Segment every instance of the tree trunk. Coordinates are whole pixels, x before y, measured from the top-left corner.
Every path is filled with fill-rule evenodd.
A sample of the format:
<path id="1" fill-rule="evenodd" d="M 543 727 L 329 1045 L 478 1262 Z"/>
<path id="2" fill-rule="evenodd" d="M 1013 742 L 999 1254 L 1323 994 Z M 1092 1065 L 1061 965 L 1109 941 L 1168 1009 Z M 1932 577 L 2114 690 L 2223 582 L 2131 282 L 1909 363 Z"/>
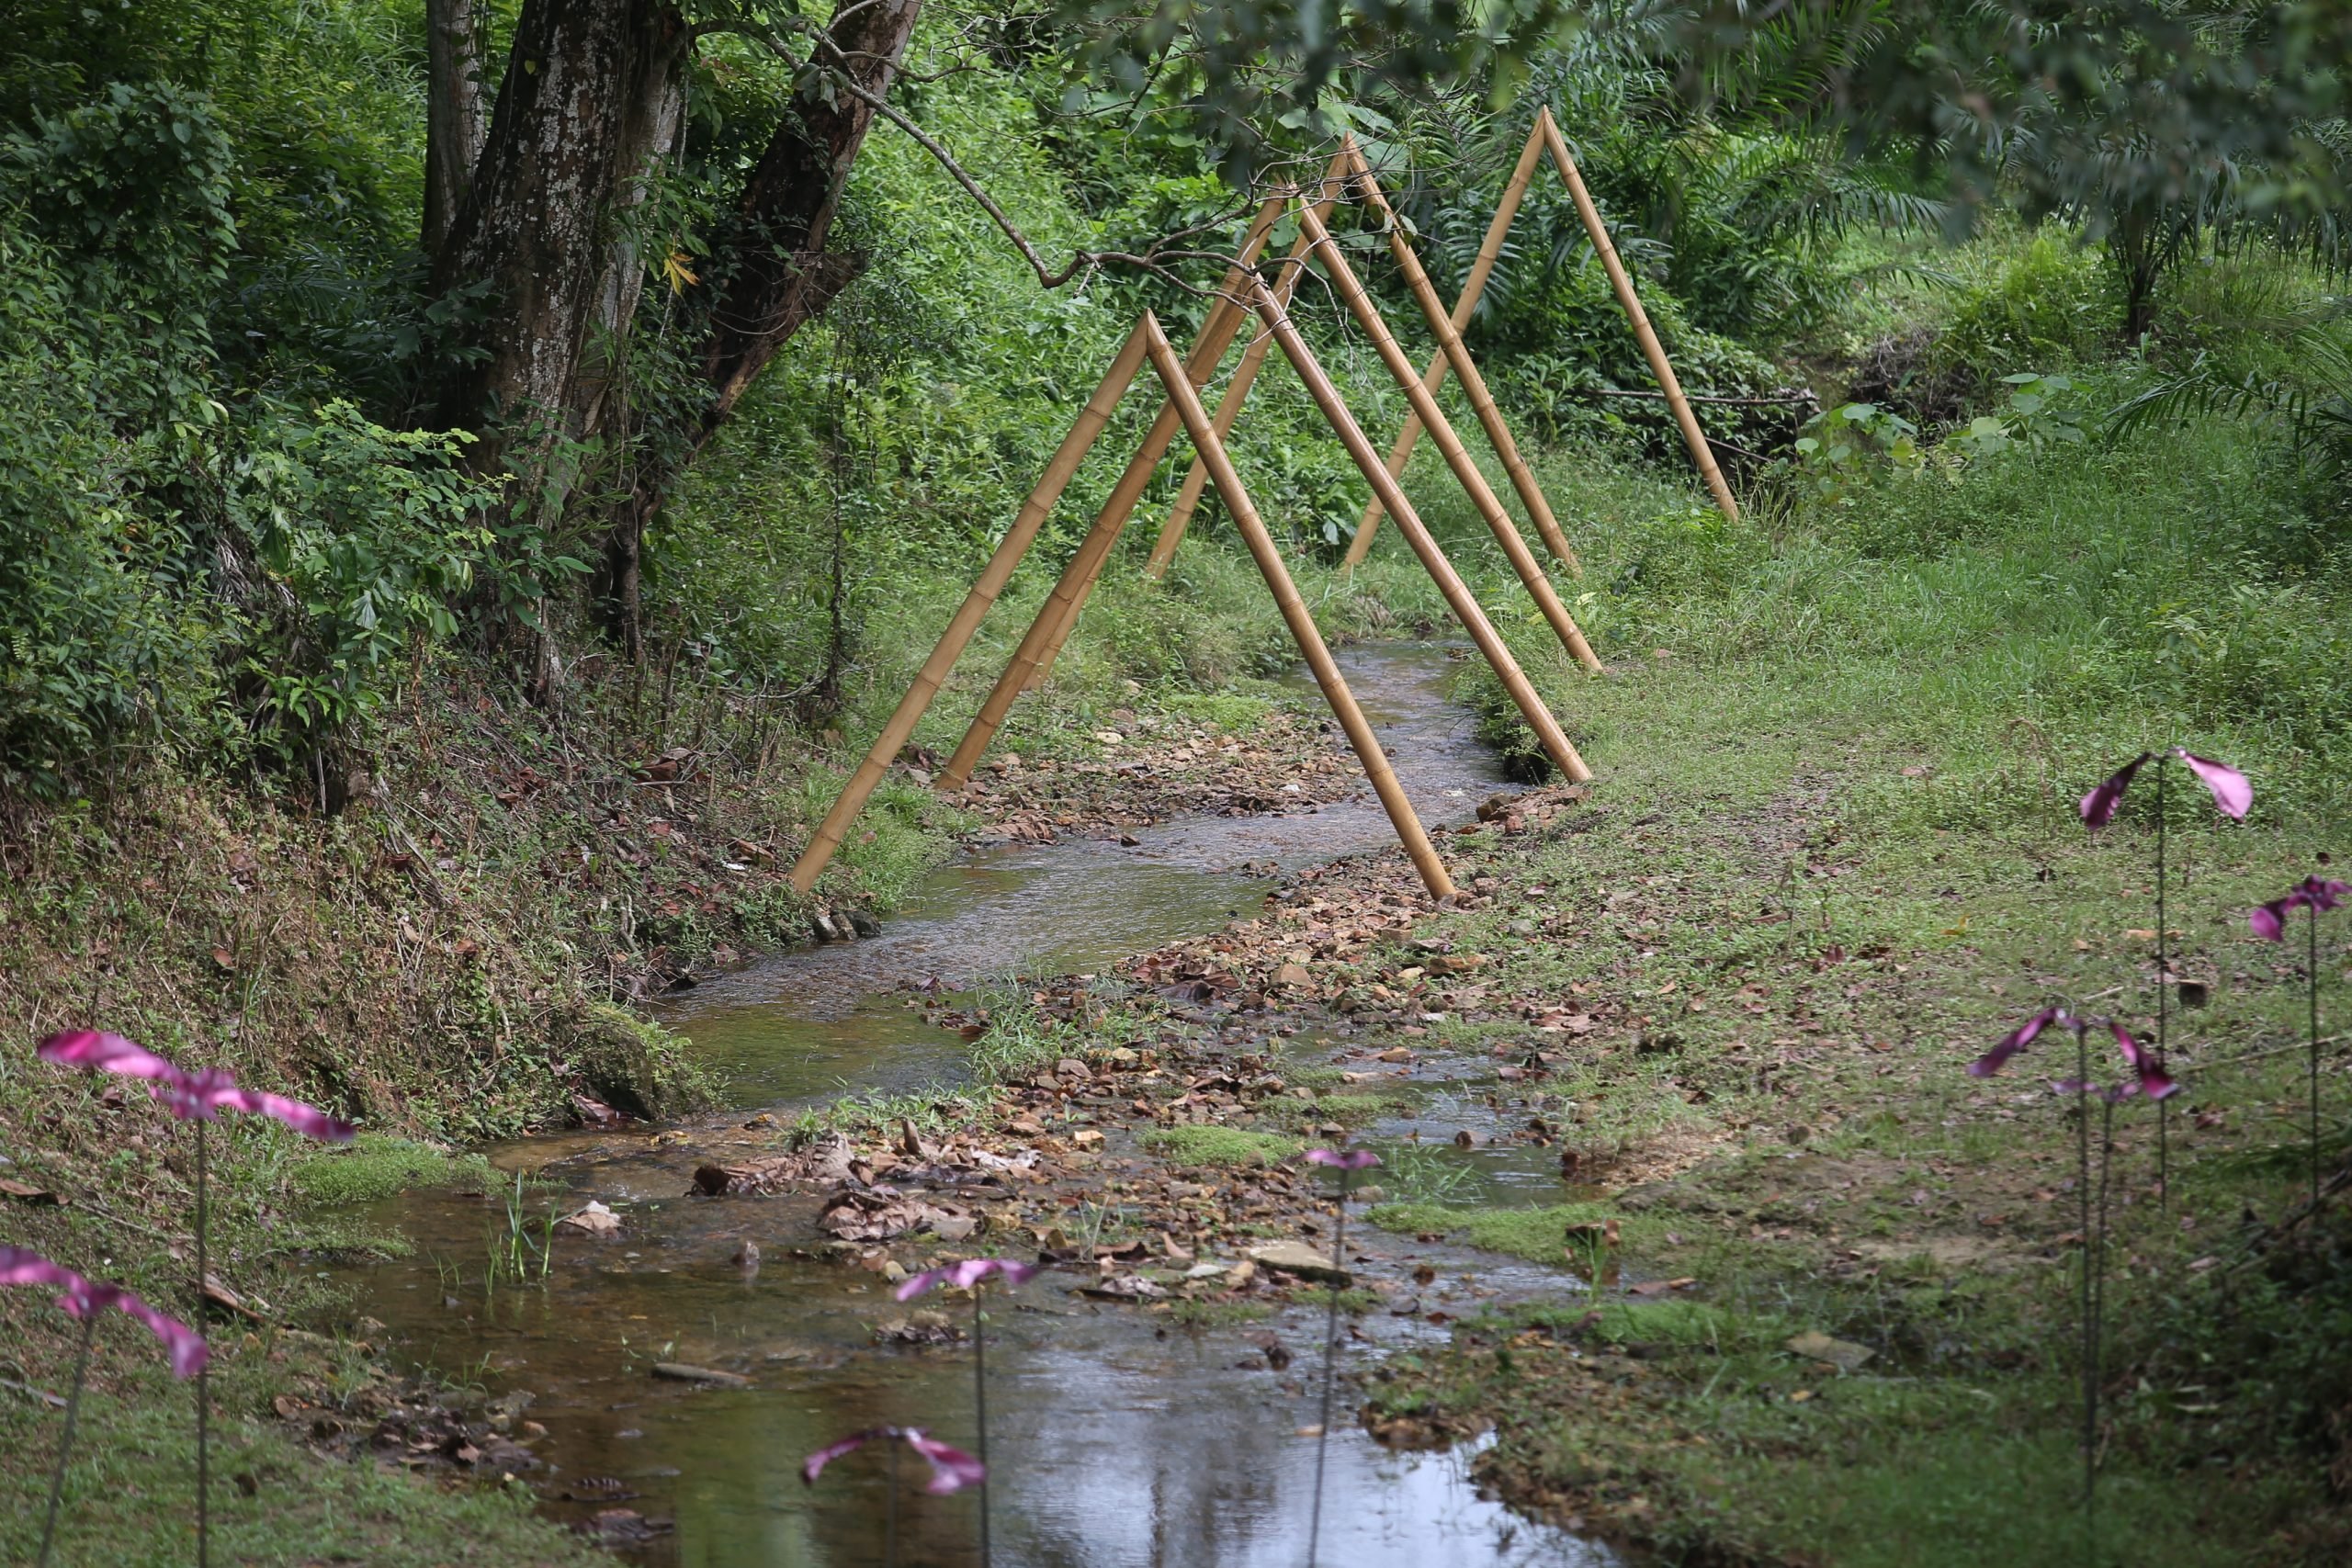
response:
<path id="1" fill-rule="evenodd" d="M 664 0 L 526 0 L 483 151 L 433 270 L 436 293 L 486 279 L 497 301 L 472 339 L 481 357 L 454 375 L 439 410 L 445 424 L 485 432 L 469 458 L 479 470 L 496 470 L 517 446 L 537 449 L 513 468 L 545 494 L 553 444 L 573 431 L 580 366 L 613 263 L 613 217 L 650 164 L 665 153 L 676 130 L 676 84 L 692 36 L 677 8 Z"/>
<path id="2" fill-rule="evenodd" d="M 812 81 L 795 95 L 791 112 L 778 128 L 748 183 L 732 243 L 737 250 L 705 351 L 705 371 L 715 395 L 697 440 L 705 438 L 729 416 L 746 388 L 799 327 L 821 310 L 850 276 L 821 265 L 827 234 L 874 112 L 865 103 L 843 94 L 824 95 L 821 81 Z M 829 34 L 859 85 L 878 97 L 887 96 L 921 10 L 922 0 L 844 0 Z"/>
<path id="3" fill-rule="evenodd" d="M 826 95 L 821 78 L 804 84 L 751 175 L 732 224 L 717 237 L 704 276 L 718 295 L 705 310 L 702 362 L 709 399 L 701 415 L 662 460 L 648 455 L 611 522 L 594 590 L 605 623 L 635 657 L 639 646 L 639 593 L 643 532 L 680 471 L 730 416 L 744 391 L 798 328 L 820 314 L 859 269 L 854 258 L 826 255 L 826 243 L 849 174 L 874 117 L 868 105 L 845 94 Z M 878 96 L 888 95 L 922 7 L 922 0 L 842 0 L 829 35 L 858 85 Z"/>
<path id="4" fill-rule="evenodd" d="M 426 256 L 437 255 L 454 225 L 485 141 L 482 82 L 482 20 L 475 0 L 426 0 L 428 73 L 427 130 L 422 245 Z"/>

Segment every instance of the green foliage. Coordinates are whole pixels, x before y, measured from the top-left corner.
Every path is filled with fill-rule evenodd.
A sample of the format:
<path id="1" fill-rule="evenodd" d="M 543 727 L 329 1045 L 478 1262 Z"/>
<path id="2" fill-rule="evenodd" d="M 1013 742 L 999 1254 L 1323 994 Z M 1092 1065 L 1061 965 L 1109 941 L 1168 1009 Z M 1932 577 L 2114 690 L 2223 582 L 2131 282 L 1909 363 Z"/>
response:
<path id="1" fill-rule="evenodd" d="M 582 570 L 579 562 L 549 553 L 543 536 L 533 533 L 519 558 L 502 551 L 488 517 L 497 492 L 459 470 L 458 436 L 384 430 L 338 400 L 307 417 L 281 410 L 259 422 L 253 445 L 238 457 L 229 490 L 230 513 L 284 604 L 248 650 L 243 672 L 254 688 L 254 721 L 260 744 L 289 762 L 303 761 L 321 745 L 356 738 L 384 694 L 384 670 L 458 629 L 454 609 L 479 587 L 498 602 L 528 605 L 547 591 L 543 572 Z"/>
<path id="2" fill-rule="evenodd" d="M 2009 389 L 2006 408 L 1999 412 L 1976 416 L 1964 430 L 1954 433 L 1948 441 L 1955 448 L 1976 457 L 1992 456 L 2019 445 L 2036 448 L 2051 444 L 2079 445 L 2085 440 L 2082 411 L 2072 402 L 2073 379 L 2062 373 L 2017 372 L 2001 378 Z"/>
<path id="3" fill-rule="evenodd" d="M 1996 252 L 1997 265 L 1955 291 L 1948 318 L 1939 324 L 1932 354 L 1939 367 L 1958 370 L 1981 384 L 2027 364 L 2065 368 L 2096 360 L 2111 346 L 2116 292 L 2100 265 L 2098 254 L 2071 236 L 2044 230 L 2012 254 Z"/>
<path id="4" fill-rule="evenodd" d="M 1871 468 L 1881 467 L 1899 470 L 1917 470 L 1921 461 L 1917 425 L 1890 411 L 1868 402 L 1855 402 L 1825 411 L 1806 423 L 1807 433 L 1794 443 L 1801 479 L 1817 498 L 1838 504 L 1851 504 L 1858 481 Z"/>

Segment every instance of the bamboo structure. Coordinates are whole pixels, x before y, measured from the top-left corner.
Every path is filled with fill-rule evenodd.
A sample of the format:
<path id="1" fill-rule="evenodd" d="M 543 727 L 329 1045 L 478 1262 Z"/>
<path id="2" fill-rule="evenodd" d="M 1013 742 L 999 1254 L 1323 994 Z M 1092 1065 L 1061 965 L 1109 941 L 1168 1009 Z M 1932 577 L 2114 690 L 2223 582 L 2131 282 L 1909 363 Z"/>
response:
<path id="1" fill-rule="evenodd" d="M 1408 543 L 1543 745 L 1547 754 L 1572 782 L 1589 780 L 1591 772 L 1563 732 L 1470 592 L 1418 515 L 1307 344 L 1288 318 L 1283 299 L 1261 285 L 1255 305 L 1272 340 L 1278 344 L 1347 450 L 1386 504 Z"/>
<path id="2" fill-rule="evenodd" d="M 1147 311 L 1142 323 L 1148 355 L 1222 500 L 1261 571 L 1301 651 L 1349 739 L 1394 827 L 1432 897 L 1445 898 L 1453 893 L 1452 880 L 1387 761 L 1385 750 L 1351 694 L 1285 568 L 1278 549 L 1247 494 L 1189 375 L 1189 367 L 1180 363 L 1155 317 Z"/>
<path id="3" fill-rule="evenodd" d="M 1182 539 L 1207 481 L 1207 466 L 1197 453 L 1144 570 L 1153 579 L 1162 578 Z M 1252 334 L 1241 359 L 1220 399 L 1212 422 L 1221 441 L 1230 433 L 1268 354 L 1270 340 L 1262 333 Z M 1325 173 L 1314 209 L 1318 218 L 1328 219 L 1351 165 L 1351 152 L 1343 147 Z M 1275 288 L 1278 299 L 1285 305 L 1304 271 L 1308 242 L 1303 230 L 1279 268 Z"/>
<path id="4" fill-rule="evenodd" d="M 1384 222 L 1394 259 L 1440 344 L 1441 357 L 1451 366 L 1479 423 L 1548 550 L 1576 576 L 1581 576 L 1581 565 L 1568 543 L 1462 339 L 1406 235 L 1405 231 L 1351 135 L 1343 142 L 1365 199 Z"/>
<path id="5" fill-rule="evenodd" d="M 1659 384 L 1700 474 L 1720 509 L 1736 522 L 1739 509 L 1660 344 L 1548 107 L 1541 109 L 1449 319 L 1457 333 L 1467 325 L 1487 284 L 1501 247 L 1543 152 L 1549 151 L 1653 374 Z M 1344 561 L 1349 568 L 1360 563 L 1369 550 L 1385 508 L 1377 494 L 1367 503 Z M 1418 415 L 1409 415 L 1388 456 L 1386 468 L 1393 478 L 1401 476 L 1423 428 Z M 1424 383 L 1432 394 L 1443 382 L 1451 357 L 1442 349 L 1430 361 Z"/>
<path id="6" fill-rule="evenodd" d="M 1239 302 L 1243 283 L 1287 201 L 1279 191 L 1262 205 L 1248 233 L 1235 266 L 1227 271 L 1189 362 L 1197 372 L 1193 381 L 1196 388 L 1205 386 L 1249 312 Z M 1091 578 L 1079 585 L 1026 681 L 1030 689 L 1043 684 L 1074 627 L 1093 585 Z M 1343 181 L 1348 165 L 1345 151 L 1334 156 L 1318 186 L 1318 196 L 1328 209 L 1335 186 Z M 1163 527 L 1162 541 L 1156 542 L 1148 573 L 1156 579 L 1165 571 L 1166 562 L 1159 546 L 1165 542 L 1168 556 L 1172 556 L 1174 544 L 1167 541 L 1168 529 Z M 1248 379 L 1255 379 L 1247 350 L 1235 379 L 1246 394 Z M 1241 403 L 1229 389 L 1226 397 L 1232 404 L 1232 415 L 1226 415 L 1222 401 L 1219 413 L 1225 420 L 1219 434 L 1229 429 Z M 1214 355 L 1203 366 L 1198 357 L 1212 340 L 1217 344 Z M 1146 484 L 1158 465 L 1159 454 L 1154 455 L 1152 468 L 1143 474 Z M 1129 513 L 1140 499 L 1139 493 L 1126 503 Z M 1196 457 L 1193 472 L 1202 471 Z M 1127 518 L 1121 516 L 1118 525 L 1123 527 Z"/>
<path id="7" fill-rule="evenodd" d="M 1311 211 L 1301 210 L 1300 222 L 1311 238 L 1312 252 L 1440 448 L 1455 477 L 1495 536 L 1518 576 L 1565 647 L 1587 669 L 1598 672 L 1600 664 L 1486 479 L 1387 328 L 1379 312 L 1335 243 Z"/>
<path id="8" fill-rule="evenodd" d="M 935 784 L 943 790 L 962 787 L 1021 693 L 1049 671 L 1114 545 L 1182 424 L 1173 404 L 1166 401 L 1017 650 L 1014 659 L 981 706 Z M 1185 364 L 1195 388 L 1208 381 L 1246 318 L 1237 301 L 1247 267 L 1238 265 L 1228 274 Z M 1242 262 L 1253 260 L 1288 197 L 1279 192 L 1262 207 L 1243 246 Z"/>
<path id="9" fill-rule="evenodd" d="M 1651 325 L 1598 209 L 1547 107 L 1539 112 L 1537 125 L 1566 183 L 1574 204 L 1654 376 L 1665 395 L 1696 466 L 1716 502 L 1727 518 L 1736 522 L 1739 510 L 1657 334 Z"/>
<path id="10" fill-rule="evenodd" d="M 1544 148 L 1541 134 L 1532 131 L 1489 224 L 1462 290 L 1448 319 L 1456 333 L 1466 328 L 1479 303 Z M 1368 551 L 1385 505 L 1375 487 L 1343 560 L 1350 570 L 1359 564 Z M 1400 479 L 1422 429 L 1418 414 L 1409 413 L 1385 462 L 1384 468 L 1392 479 Z M 1424 388 L 1433 396 L 1441 389 L 1450 367 L 1450 357 L 1442 349 L 1431 359 L 1423 378 Z"/>
<path id="11" fill-rule="evenodd" d="M 796 863 L 789 880 L 802 894 L 810 891 L 873 792 L 928 708 L 979 625 L 1026 554 L 1069 482 L 1141 367 L 1146 355 L 1146 335 L 1139 326 L 1130 336 L 1050 460 L 1043 475 L 878 737 Z"/>

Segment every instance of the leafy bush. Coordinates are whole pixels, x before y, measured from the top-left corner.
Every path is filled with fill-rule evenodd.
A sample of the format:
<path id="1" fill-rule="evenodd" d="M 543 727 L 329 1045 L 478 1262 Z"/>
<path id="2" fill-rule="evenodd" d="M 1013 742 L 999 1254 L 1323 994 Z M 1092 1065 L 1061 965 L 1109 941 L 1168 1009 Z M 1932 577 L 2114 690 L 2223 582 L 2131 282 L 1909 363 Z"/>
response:
<path id="1" fill-rule="evenodd" d="M 544 595 L 550 574 L 582 570 L 580 562 L 551 553 L 541 534 L 520 536 L 520 552 L 511 553 L 490 520 L 495 488 L 467 477 L 458 466 L 460 436 L 385 430 L 338 400 L 309 415 L 276 409 L 259 423 L 232 471 L 228 513 L 268 581 L 254 599 L 266 608 L 241 670 L 259 744 L 288 762 L 311 761 L 319 747 L 356 738 L 384 693 L 379 677 L 386 666 L 458 629 L 454 608 L 477 592 L 525 610 Z"/>

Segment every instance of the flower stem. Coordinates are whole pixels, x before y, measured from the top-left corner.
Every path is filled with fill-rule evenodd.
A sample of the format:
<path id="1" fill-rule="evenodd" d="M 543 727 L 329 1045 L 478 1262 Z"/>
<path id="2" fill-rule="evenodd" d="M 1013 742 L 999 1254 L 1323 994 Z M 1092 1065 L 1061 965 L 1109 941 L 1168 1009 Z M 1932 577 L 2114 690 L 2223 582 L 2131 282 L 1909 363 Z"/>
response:
<path id="1" fill-rule="evenodd" d="M 1327 1330 L 1326 1359 L 1310 1528 L 1310 1541 L 1306 1568 L 1315 1568 L 1319 1546 L 1319 1525 L 1333 1399 L 1339 1334 L 1341 1286 L 1340 1274 L 1344 1271 L 1344 1234 L 1346 1205 L 1352 1173 L 1344 1168 L 1340 1171 L 1332 1259 L 1335 1271 L 1331 1285 Z"/>
<path id="2" fill-rule="evenodd" d="M 2309 1106 L 2311 1202 L 2316 1211 L 2320 1194 L 2320 1073 L 2317 934 L 2318 905 L 2314 903 L 2308 908 L 2307 961 L 2309 1053 Z"/>
<path id="3" fill-rule="evenodd" d="M 985 1337 L 981 1307 L 982 1289 L 974 1283 L 973 1330 L 975 1351 L 975 1385 L 978 1456 L 983 1471 L 978 1483 L 981 1568 L 989 1568 L 991 1554 L 989 1515 L 989 1483 L 987 1472 L 989 1458 L 987 1407 L 985 1396 Z"/>
<path id="4" fill-rule="evenodd" d="M 39 1562 L 40 1568 L 47 1568 L 51 1556 L 69 1456 L 74 1440 L 79 1402 L 85 1388 L 96 1326 L 96 1311 L 94 1306 L 83 1314 L 81 1337 L 71 1389 L 66 1404 L 64 1426 L 50 1491 Z"/>
<path id="5" fill-rule="evenodd" d="M 899 1442 L 894 1432 L 886 1446 L 888 1451 L 886 1482 L 885 1551 L 885 1568 L 895 1568 L 897 1561 L 896 1551 L 897 1498 L 899 1490 Z"/>
<path id="6" fill-rule="evenodd" d="M 2096 1282 L 2090 1323 L 2089 1401 L 2090 1422 L 2087 1429 L 2092 1461 L 2086 1472 L 2096 1480 L 2097 1408 L 2102 1380 L 2104 1300 L 2104 1273 L 2109 1227 L 2109 1198 L 2114 1100 L 2103 1100 L 2098 1207 L 2098 1227 L 2091 1270 Z M 2086 1490 L 2086 1519 L 2092 1552 L 2097 1553 L 2095 1489 Z"/>
<path id="7" fill-rule="evenodd" d="M 2096 1477 L 2096 1322 L 2093 1312 L 2091 1197 L 2089 1144 L 2087 1047 L 2084 1029 L 2078 1025 L 2075 1030 L 2079 1053 L 2076 1086 L 2078 1126 L 2078 1185 L 2082 1257 L 2081 1300 L 2084 1413 L 2083 1421 L 2084 1475 L 2086 1529 L 2092 1516 Z"/>
<path id="8" fill-rule="evenodd" d="M 2170 970 L 2166 908 L 2168 814 L 2165 808 L 2165 780 L 2169 771 L 2169 757 L 2160 758 L 2156 777 L 2158 828 L 2156 859 L 2157 1001 L 2156 1060 L 2160 1066 L 2166 1059 Z M 2169 1191 L 2168 1163 L 2169 1100 L 2158 1101 L 2158 1194 L 2161 1213 L 2168 1213 Z"/>
<path id="9" fill-rule="evenodd" d="M 198 1568 L 209 1568 L 209 1378 L 207 1366 L 199 1365 L 195 1381 L 197 1416 L 197 1523 Z M 196 1122 L 196 1213 L 195 1234 L 196 1282 L 194 1320 L 200 1329 L 206 1316 L 208 1203 L 207 1121 L 200 1115 Z"/>

